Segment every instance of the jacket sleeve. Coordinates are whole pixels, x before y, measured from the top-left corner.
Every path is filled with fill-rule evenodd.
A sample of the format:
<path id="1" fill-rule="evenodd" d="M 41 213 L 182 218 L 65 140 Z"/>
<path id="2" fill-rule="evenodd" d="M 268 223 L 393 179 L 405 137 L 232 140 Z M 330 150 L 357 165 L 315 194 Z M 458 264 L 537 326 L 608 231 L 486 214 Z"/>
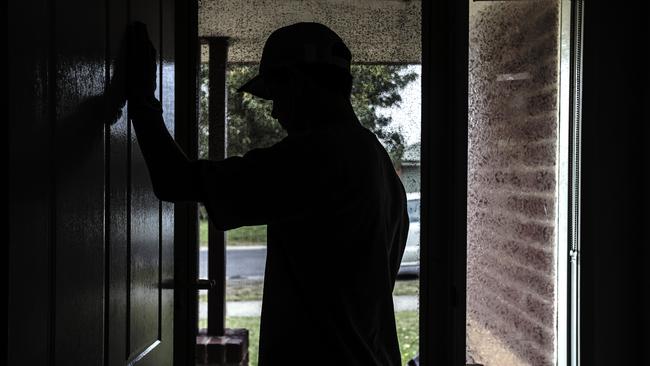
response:
<path id="1" fill-rule="evenodd" d="M 272 147 L 252 150 L 241 157 L 230 157 L 222 161 L 196 160 L 200 195 L 212 223 L 221 230 L 228 230 L 242 226 L 271 224 L 317 214 L 327 208 L 336 192 L 334 181 L 336 175 L 335 168 L 318 142 L 308 138 L 298 139 L 287 138 Z"/>

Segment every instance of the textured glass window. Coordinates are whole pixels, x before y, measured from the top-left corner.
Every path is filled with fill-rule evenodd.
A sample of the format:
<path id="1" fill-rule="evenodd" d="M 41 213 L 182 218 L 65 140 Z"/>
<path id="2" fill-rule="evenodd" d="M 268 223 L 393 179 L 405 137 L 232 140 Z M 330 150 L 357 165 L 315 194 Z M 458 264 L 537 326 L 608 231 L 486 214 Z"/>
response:
<path id="1" fill-rule="evenodd" d="M 470 2 L 469 55 L 468 215 L 467 270 L 467 363 L 479 363 L 489 366 L 528 365 L 555 365 L 556 342 L 556 230 L 558 97 L 559 0 L 496 2 Z"/>

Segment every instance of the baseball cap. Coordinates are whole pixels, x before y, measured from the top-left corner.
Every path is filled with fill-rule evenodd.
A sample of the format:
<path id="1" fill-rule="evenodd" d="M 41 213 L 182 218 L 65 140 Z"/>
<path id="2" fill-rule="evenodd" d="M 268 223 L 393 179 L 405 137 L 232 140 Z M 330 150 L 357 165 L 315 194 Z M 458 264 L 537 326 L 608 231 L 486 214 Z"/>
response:
<path id="1" fill-rule="evenodd" d="M 333 31 L 323 24 L 312 22 L 301 22 L 277 29 L 269 36 L 264 46 L 260 63 L 259 74 L 238 88 L 237 92 L 247 92 L 264 99 L 271 99 L 267 84 L 268 75 L 279 69 L 300 65 L 320 64 L 334 66 L 350 74 L 351 53 L 341 38 Z"/>

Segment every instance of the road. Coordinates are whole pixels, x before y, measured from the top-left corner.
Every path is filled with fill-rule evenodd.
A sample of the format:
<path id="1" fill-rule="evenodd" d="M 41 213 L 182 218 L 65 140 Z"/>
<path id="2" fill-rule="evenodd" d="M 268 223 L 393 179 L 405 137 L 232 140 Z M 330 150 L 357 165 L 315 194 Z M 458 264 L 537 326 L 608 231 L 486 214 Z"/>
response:
<path id="1" fill-rule="evenodd" d="M 227 247 L 226 252 L 226 275 L 228 279 L 240 278 L 259 279 L 263 279 L 266 257 L 266 247 L 262 246 L 254 246 L 252 247 Z M 207 278 L 207 272 L 208 254 L 207 249 L 200 250 L 200 263 L 199 272 L 201 278 Z"/>
<path id="2" fill-rule="evenodd" d="M 262 302 L 258 300 L 256 301 L 228 301 L 226 304 L 226 316 L 249 317 L 261 317 L 261 310 Z M 419 308 L 419 300 L 418 296 L 408 295 L 406 296 L 393 296 L 394 310 L 395 312 L 406 311 L 417 311 Z M 199 302 L 199 319 L 207 319 L 207 302 Z"/>
<path id="3" fill-rule="evenodd" d="M 227 247 L 226 254 L 227 261 L 226 273 L 227 279 L 263 279 L 266 257 L 266 246 L 234 246 L 232 247 Z M 200 266 L 199 268 L 200 278 L 207 278 L 207 272 L 208 254 L 207 249 L 201 249 L 200 254 Z M 401 267 L 399 275 L 410 276 L 419 274 L 419 266 L 416 267 Z"/>

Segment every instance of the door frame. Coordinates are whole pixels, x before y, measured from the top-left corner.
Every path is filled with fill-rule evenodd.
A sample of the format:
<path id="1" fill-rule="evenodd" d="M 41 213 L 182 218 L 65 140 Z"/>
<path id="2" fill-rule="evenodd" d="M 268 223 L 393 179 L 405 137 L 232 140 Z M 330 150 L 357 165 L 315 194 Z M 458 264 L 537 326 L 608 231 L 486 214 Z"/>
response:
<path id="1" fill-rule="evenodd" d="M 421 186 L 430 188 L 421 190 L 421 222 L 428 223 L 421 228 L 420 298 L 420 365 L 465 365 L 466 225 L 467 148 L 468 22 L 468 1 L 443 0 L 439 1 L 422 1 L 422 131 Z M 197 304 L 196 287 L 191 285 L 197 278 L 198 258 L 196 245 L 198 232 L 196 204 L 176 204 L 175 213 L 175 342 L 174 363 L 181 365 L 194 364 L 196 331 Z M 177 0 L 176 5 L 176 138 L 180 146 L 190 155 L 195 155 L 197 150 L 198 74 L 199 55 L 198 18 L 198 2 Z"/>
<path id="2" fill-rule="evenodd" d="M 440 1 L 422 1 L 422 138 L 421 167 L 421 225 L 420 290 L 420 364 L 428 366 L 436 364 L 447 365 L 465 365 L 466 341 L 466 279 L 467 195 L 468 77 L 468 47 L 469 1 L 444 0 Z"/>
<path id="3" fill-rule="evenodd" d="M 193 202 L 174 203 L 174 206 L 174 352 L 174 365 L 195 365 L 195 354 L 197 330 L 198 304 L 197 288 L 198 270 L 198 204 Z M 175 140 L 190 159 L 198 159 L 198 137 L 197 133 L 198 117 L 198 69 L 200 60 L 198 38 L 198 1 L 193 1 L 175 0 L 175 49 L 176 53 L 175 64 Z"/>

